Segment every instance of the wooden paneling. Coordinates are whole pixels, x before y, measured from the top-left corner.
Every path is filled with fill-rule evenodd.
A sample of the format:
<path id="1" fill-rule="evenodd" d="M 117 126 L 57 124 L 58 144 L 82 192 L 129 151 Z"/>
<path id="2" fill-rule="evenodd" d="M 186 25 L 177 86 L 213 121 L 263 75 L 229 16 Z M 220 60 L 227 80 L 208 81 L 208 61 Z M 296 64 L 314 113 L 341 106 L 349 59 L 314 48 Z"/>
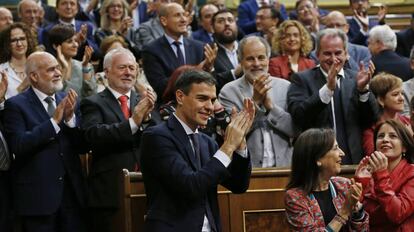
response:
<path id="1" fill-rule="evenodd" d="M 284 201 L 285 187 L 288 181 L 290 173 L 290 169 L 259 169 L 253 170 L 249 188 L 245 194 L 234 194 L 219 185 L 218 194 L 222 227 L 223 232 L 242 232 L 259 231 L 263 232 L 272 231 L 288 231 L 287 225 L 284 212 Z M 129 172 L 124 170 L 118 185 L 123 191 L 121 202 L 121 209 L 117 218 L 115 231 L 120 232 L 134 232 L 143 231 L 143 226 L 146 209 L 146 201 L 145 190 L 141 173 Z M 355 169 L 355 166 L 343 166 L 341 176 L 352 177 Z"/>

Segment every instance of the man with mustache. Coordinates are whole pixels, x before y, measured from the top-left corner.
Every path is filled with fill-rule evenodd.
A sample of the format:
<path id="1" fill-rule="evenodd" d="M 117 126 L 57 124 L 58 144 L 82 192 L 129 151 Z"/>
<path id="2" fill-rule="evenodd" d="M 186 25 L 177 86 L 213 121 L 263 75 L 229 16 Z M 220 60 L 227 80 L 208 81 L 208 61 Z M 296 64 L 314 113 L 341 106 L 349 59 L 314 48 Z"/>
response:
<path id="1" fill-rule="evenodd" d="M 268 71 L 269 58 L 271 50 L 269 45 L 263 37 L 249 36 L 241 41 L 238 54 L 240 64 L 244 74 L 242 77 L 225 85 L 220 92 L 219 99 L 221 103 L 229 113 L 235 107 L 241 110 L 244 98 L 252 98 L 255 104 L 257 113 L 247 140 L 247 147 L 250 153 L 253 167 L 275 167 L 290 166 L 292 153 L 292 148 L 291 144 L 297 132 L 293 123 L 290 115 L 287 111 L 287 92 L 290 84 L 288 81 L 278 78 L 269 76 Z"/>
<path id="2" fill-rule="evenodd" d="M 32 85 L 29 89 L 7 100 L 5 104 L 4 117 L 4 124 L 6 137 L 9 143 L 10 150 L 14 155 L 11 171 L 12 175 L 12 184 L 13 204 L 15 211 L 20 217 L 23 231 L 43 231 L 47 232 L 68 231 L 86 231 L 84 220 L 84 214 L 83 209 L 85 205 L 84 185 L 79 155 L 85 151 L 82 147 L 82 137 L 80 131 L 76 126 L 78 121 L 75 111 L 77 96 L 75 91 L 69 90 L 68 94 L 59 91 L 63 88 L 61 71 L 58 62 L 51 54 L 44 52 L 35 52 L 28 57 L 26 65 L 26 73 Z"/>
<path id="3" fill-rule="evenodd" d="M 144 96 L 138 96 L 133 89 L 139 68 L 134 56 L 128 49 L 118 48 L 107 53 L 104 59 L 104 68 L 106 77 L 108 81 L 108 87 L 104 90 L 81 101 L 82 123 L 86 141 L 90 144 L 92 155 L 88 184 L 88 201 L 91 214 L 91 231 L 115 231 L 114 224 L 114 216 L 119 209 L 119 189 L 115 185 L 123 168 L 132 171 L 137 171 L 138 155 L 138 147 L 143 129 L 151 118 L 150 113 L 154 107 L 155 95 L 149 89 Z"/>
<path id="4" fill-rule="evenodd" d="M 288 109 L 295 123 L 302 131 L 311 128 L 333 128 L 335 131 L 339 147 L 344 151 L 345 155 L 342 160 L 342 164 L 357 164 L 362 158 L 362 129 L 368 126 L 376 121 L 378 109 L 375 98 L 370 92 L 368 85 L 374 71 L 374 67 L 371 62 L 367 68 L 360 62 L 358 73 L 344 66 L 347 59 L 347 36 L 342 30 L 336 29 L 326 29 L 318 32 L 316 40 L 316 54 L 321 65 L 312 69 L 292 75 L 291 80 L 292 84 L 288 92 Z"/>

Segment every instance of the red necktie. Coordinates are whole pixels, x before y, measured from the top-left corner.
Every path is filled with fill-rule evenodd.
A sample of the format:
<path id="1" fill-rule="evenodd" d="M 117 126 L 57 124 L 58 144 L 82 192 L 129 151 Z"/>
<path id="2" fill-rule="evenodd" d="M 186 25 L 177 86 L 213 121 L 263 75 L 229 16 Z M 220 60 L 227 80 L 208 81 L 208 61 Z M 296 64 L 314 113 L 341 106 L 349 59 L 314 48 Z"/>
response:
<path id="1" fill-rule="evenodd" d="M 128 96 L 124 95 L 123 95 L 118 98 L 119 102 L 120 100 L 121 105 L 121 109 L 124 115 L 125 119 L 129 119 L 130 115 L 130 113 L 128 105 Z"/>

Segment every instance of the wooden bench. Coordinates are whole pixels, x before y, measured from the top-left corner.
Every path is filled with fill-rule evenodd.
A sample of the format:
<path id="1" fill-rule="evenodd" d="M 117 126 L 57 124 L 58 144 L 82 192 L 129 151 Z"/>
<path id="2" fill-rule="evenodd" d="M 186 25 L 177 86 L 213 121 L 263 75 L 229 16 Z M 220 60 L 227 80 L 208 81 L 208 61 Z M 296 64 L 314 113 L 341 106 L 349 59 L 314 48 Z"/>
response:
<path id="1" fill-rule="evenodd" d="M 219 185 L 218 196 L 223 232 L 244 232 L 289 231 L 285 217 L 284 201 L 285 187 L 288 181 L 290 173 L 290 169 L 259 169 L 253 170 L 249 188 L 247 192 L 243 194 L 234 194 Z M 121 210 L 117 216 L 116 225 L 117 231 L 122 232 L 134 232 L 143 231 L 143 226 L 146 209 L 146 198 L 142 175 L 141 173 L 124 171 L 120 177 L 120 183 L 119 185 L 122 189 Z M 348 177 L 352 177 L 355 170 L 355 166 L 343 166 L 341 175 Z"/>

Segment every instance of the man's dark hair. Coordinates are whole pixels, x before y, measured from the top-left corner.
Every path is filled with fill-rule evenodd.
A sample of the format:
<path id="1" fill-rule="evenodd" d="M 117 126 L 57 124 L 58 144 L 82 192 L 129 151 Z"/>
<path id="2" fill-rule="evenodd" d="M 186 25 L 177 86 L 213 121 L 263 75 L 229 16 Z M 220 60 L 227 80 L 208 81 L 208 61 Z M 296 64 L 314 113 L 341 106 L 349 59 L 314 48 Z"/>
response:
<path id="1" fill-rule="evenodd" d="M 212 18 L 212 22 L 210 22 L 214 25 L 217 15 L 225 13 L 231 13 L 234 17 L 234 15 L 230 10 L 226 9 L 222 9 L 220 10 L 214 14 Z"/>
<path id="2" fill-rule="evenodd" d="M 271 13 L 271 18 L 274 19 L 278 19 L 278 22 L 276 26 L 278 27 L 284 20 L 284 19 L 281 14 L 279 10 L 278 10 L 273 6 L 263 6 L 259 8 L 258 11 L 262 10 L 269 9 Z"/>
<path id="3" fill-rule="evenodd" d="M 217 83 L 214 77 L 209 73 L 205 71 L 201 70 L 190 70 L 186 71 L 180 75 L 175 83 L 175 91 L 180 90 L 187 96 L 190 91 L 192 84 L 196 84 L 205 83 L 212 86 L 217 84 Z"/>

